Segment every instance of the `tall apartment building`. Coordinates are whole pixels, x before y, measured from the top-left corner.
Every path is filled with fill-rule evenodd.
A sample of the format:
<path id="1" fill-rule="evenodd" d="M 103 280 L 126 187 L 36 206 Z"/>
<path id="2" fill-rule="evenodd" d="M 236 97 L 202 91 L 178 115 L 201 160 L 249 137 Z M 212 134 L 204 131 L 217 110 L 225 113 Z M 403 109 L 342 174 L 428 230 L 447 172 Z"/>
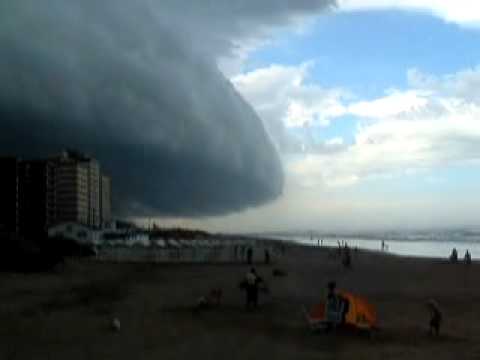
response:
<path id="1" fill-rule="evenodd" d="M 88 172 L 85 166 L 64 154 L 60 158 L 56 159 L 56 172 L 55 170 L 56 182 L 55 192 L 56 196 L 56 223 L 73 222 L 88 225 L 88 202 L 89 198 L 88 191 Z"/>
<path id="2" fill-rule="evenodd" d="M 33 236 L 39 234 L 45 234 L 50 226 L 54 224 L 56 220 L 56 195 L 55 166 L 50 160 L 32 160 L 30 161 L 20 161 L 18 168 L 18 214 L 19 234 L 25 237 Z"/>
<path id="3" fill-rule="evenodd" d="M 56 158 L 56 177 L 57 223 L 68 222 L 74 222 L 94 227 L 101 226 L 101 196 L 100 192 L 101 184 L 101 175 L 99 163 L 94 159 L 78 153 L 69 151 L 64 151 L 60 157 Z"/>
<path id="4" fill-rule="evenodd" d="M 45 233 L 51 225 L 68 222 L 72 222 L 94 227 L 98 227 L 109 221 L 111 217 L 111 185 L 110 178 L 102 174 L 99 163 L 94 159 L 72 151 L 67 151 L 56 157 L 47 159 L 22 161 L 16 158 L 0 158 L 0 233 L 15 234 L 27 237 Z"/>
<path id="5" fill-rule="evenodd" d="M 0 170 L 1 168 L 0 177 L 0 234 L 14 234 L 18 233 L 18 164 L 19 166 L 18 159 L 13 157 L 2 157 L 0 160 Z"/>

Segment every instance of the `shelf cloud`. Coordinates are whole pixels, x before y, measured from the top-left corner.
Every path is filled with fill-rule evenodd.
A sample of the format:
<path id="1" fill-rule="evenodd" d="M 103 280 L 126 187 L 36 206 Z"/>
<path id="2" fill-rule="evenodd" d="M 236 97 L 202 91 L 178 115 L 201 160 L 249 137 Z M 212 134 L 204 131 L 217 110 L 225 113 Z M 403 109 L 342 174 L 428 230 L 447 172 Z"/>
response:
<path id="1" fill-rule="evenodd" d="M 31 0 L 0 3 L 0 84 L 0 153 L 30 157 L 47 156 L 66 148 L 76 148 L 99 159 L 105 171 L 112 176 L 115 199 L 119 215 L 150 215 L 197 216 L 223 214 L 262 204 L 278 197 L 283 190 L 283 169 L 278 155 L 259 117 L 218 68 L 218 59 L 232 57 L 242 49 L 242 44 L 251 44 L 269 37 L 275 27 L 290 25 L 309 14 L 319 12 L 334 4 L 329 1 L 265 1 L 259 2 L 239 1 L 234 4 L 218 0 L 201 2 L 140 0 L 136 1 L 116 0 L 70 2 L 61 0 L 51 0 L 47 4 Z"/>

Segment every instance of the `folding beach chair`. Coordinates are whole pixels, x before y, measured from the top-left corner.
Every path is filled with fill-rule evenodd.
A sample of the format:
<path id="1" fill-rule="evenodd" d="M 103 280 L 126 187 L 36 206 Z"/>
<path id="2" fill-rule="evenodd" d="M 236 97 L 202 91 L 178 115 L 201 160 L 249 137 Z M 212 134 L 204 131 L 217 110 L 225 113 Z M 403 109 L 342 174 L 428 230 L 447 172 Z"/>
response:
<path id="1" fill-rule="evenodd" d="M 302 307 L 302 311 L 309 327 L 312 332 L 323 331 L 327 329 L 329 324 L 325 317 L 325 305 L 322 303 L 314 306 L 312 308 L 309 312 L 305 306 Z"/>

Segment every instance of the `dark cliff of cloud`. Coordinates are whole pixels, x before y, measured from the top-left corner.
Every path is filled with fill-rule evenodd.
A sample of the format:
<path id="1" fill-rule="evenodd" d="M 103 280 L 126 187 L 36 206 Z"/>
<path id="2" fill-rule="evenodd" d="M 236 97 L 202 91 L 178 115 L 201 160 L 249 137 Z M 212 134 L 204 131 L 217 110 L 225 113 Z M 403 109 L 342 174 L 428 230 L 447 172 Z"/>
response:
<path id="1" fill-rule="evenodd" d="M 112 176 L 117 208 L 123 215 L 178 215 L 193 216 L 225 213 L 260 204 L 273 199 L 282 192 L 283 176 L 281 164 L 260 119 L 217 68 L 216 59 L 221 56 L 228 56 L 235 50 L 232 44 L 240 39 L 253 38 L 267 26 L 282 24 L 306 12 L 323 8 L 328 1 L 301 1 L 289 7 L 287 1 L 266 1 L 256 7 L 253 2 L 239 2 L 235 5 L 222 1 L 189 2 L 175 1 L 122 0 L 78 1 L 51 0 L 47 2 L 18 0 L 0 3 L 0 153 L 18 154 L 25 157 L 50 155 L 66 147 L 79 149 L 98 158 L 106 172 Z"/>

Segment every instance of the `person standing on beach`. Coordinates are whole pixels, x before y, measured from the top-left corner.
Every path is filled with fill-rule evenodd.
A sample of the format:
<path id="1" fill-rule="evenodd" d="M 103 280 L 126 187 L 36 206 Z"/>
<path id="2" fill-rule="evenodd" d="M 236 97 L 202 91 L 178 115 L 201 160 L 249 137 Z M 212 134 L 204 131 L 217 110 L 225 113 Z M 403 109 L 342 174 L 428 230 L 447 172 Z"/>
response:
<path id="1" fill-rule="evenodd" d="M 351 268 L 351 258 L 350 249 L 346 243 L 345 244 L 345 245 L 343 253 L 343 257 L 342 261 L 345 268 Z"/>
<path id="2" fill-rule="evenodd" d="M 237 245 L 234 245 L 234 259 L 235 261 L 238 260 L 239 256 L 239 245 L 235 244 Z"/>
<path id="3" fill-rule="evenodd" d="M 430 335 L 434 335 L 438 336 L 440 331 L 440 327 L 442 322 L 442 313 L 440 310 L 440 308 L 435 300 L 431 299 L 427 302 L 427 308 L 428 306 L 430 312 L 429 333 Z"/>
<path id="4" fill-rule="evenodd" d="M 468 249 L 467 249 L 465 253 L 465 257 L 464 258 L 465 264 L 470 265 L 471 263 L 471 256 Z"/>
<path id="5" fill-rule="evenodd" d="M 325 312 L 327 323 L 327 331 L 335 327 L 339 324 L 339 316 L 338 311 L 340 307 L 340 300 L 336 292 L 336 284 L 334 281 L 330 281 L 327 285 L 328 292 L 327 293 L 327 298 L 325 304 Z"/>
<path id="6" fill-rule="evenodd" d="M 239 245 L 239 260 L 243 262 L 245 257 L 245 246 L 243 245 Z"/>
<path id="7" fill-rule="evenodd" d="M 252 264 L 253 258 L 253 251 L 252 247 L 249 247 L 247 250 L 247 262 L 250 266 Z"/>
<path id="8" fill-rule="evenodd" d="M 264 253 L 264 257 L 265 263 L 266 265 L 270 264 L 270 254 L 268 249 L 265 249 Z"/>
<path id="9" fill-rule="evenodd" d="M 457 263 L 458 259 L 458 253 L 455 247 L 454 249 L 453 247 L 452 252 L 450 256 L 450 261 L 453 263 Z"/>
<path id="10" fill-rule="evenodd" d="M 258 306 L 258 300 L 259 284 L 263 281 L 257 274 L 255 269 L 251 267 L 251 269 L 246 275 L 245 281 L 246 299 L 246 308 L 248 309 L 252 307 L 255 308 Z"/>

